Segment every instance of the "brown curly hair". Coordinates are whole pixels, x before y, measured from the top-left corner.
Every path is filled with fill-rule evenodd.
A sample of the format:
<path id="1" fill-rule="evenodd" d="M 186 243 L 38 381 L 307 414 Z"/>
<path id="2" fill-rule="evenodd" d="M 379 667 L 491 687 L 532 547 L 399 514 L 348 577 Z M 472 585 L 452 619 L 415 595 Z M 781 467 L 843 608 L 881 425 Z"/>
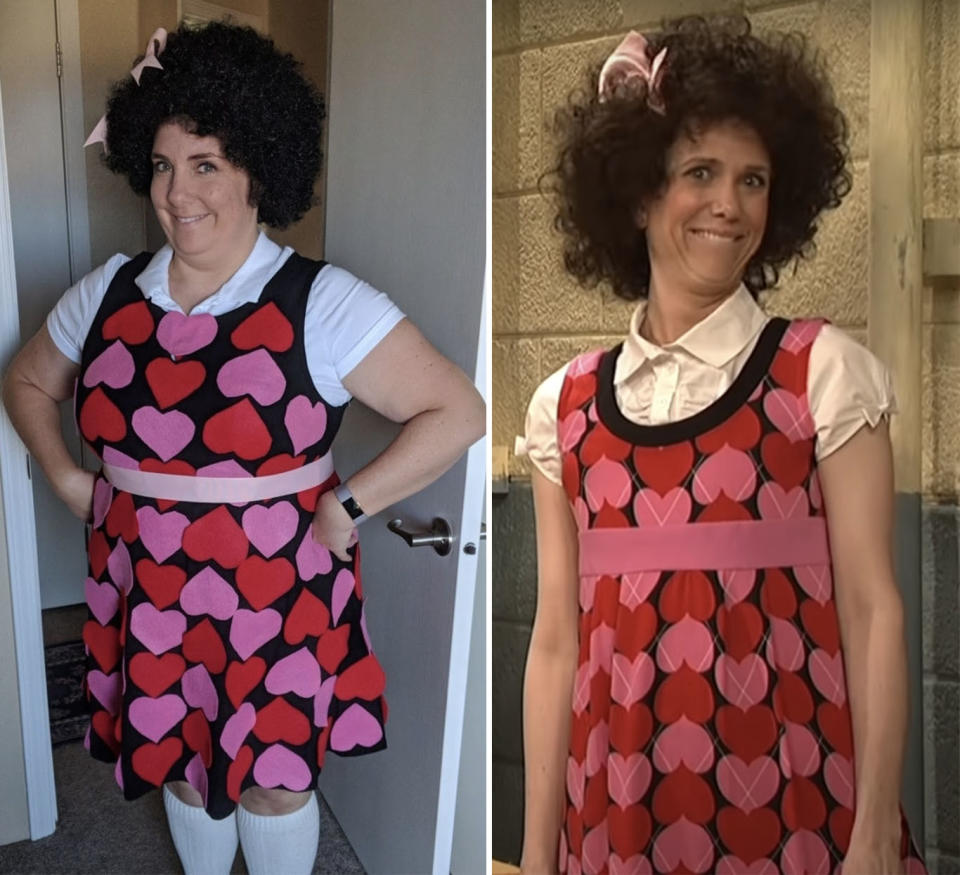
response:
<path id="1" fill-rule="evenodd" d="M 619 88 L 602 102 L 598 98 L 599 65 L 589 72 L 586 95 L 572 96 L 568 106 L 557 113 L 555 127 L 561 139 L 557 166 L 541 178 L 541 187 L 557 196 L 558 208 L 554 226 L 564 234 L 564 260 L 567 270 L 585 287 L 607 280 L 617 295 L 630 300 L 647 296 L 651 264 L 645 236 L 636 229 L 635 208 L 661 194 L 667 182 L 666 155 L 679 136 L 692 136 L 718 122 L 734 120 L 754 128 L 767 149 L 772 165 L 767 226 L 760 246 L 746 267 L 743 281 L 753 295 L 776 284 L 781 269 L 795 258 L 812 256 L 820 212 L 838 206 L 851 187 L 846 121 L 836 103 L 820 56 L 811 50 L 802 34 L 753 35 L 749 20 L 743 16 L 710 18 L 695 16 L 668 22 L 662 31 L 648 36 L 648 55 L 651 61 L 664 46 L 668 49 L 659 90 L 667 112 L 662 115 L 650 108 L 645 87 Z"/>

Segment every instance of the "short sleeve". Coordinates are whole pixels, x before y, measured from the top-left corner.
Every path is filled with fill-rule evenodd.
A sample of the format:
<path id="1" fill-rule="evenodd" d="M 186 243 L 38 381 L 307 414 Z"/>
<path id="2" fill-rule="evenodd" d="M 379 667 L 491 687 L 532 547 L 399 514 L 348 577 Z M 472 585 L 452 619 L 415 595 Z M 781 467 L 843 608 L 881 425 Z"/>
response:
<path id="1" fill-rule="evenodd" d="M 352 397 L 341 382 L 404 317 L 403 312 L 384 294 L 345 270 L 328 264 L 318 273 L 310 292 L 305 313 L 305 344 L 310 374 L 319 393 L 329 402 L 336 405 L 345 404 Z"/>
<path id="2" fill-rule="evenodd" d="M 517 437 L 515 444 L 515 454 L 519 456 L 526 455 L 542 474 L 557 485 L 562 485 L 562 458 L 557 436 L 557 417 L 558 405 L 566 371 L 568 366 L 564 365 L 538 386 L 528 406 L 525 423 L 525 433 L 523 437 Z"/>
<path id="3" fill-rule="evenodd" d="M 808 371 L 808 397 L 817 437 L 816 459 L 822 460 L 841 447 L 865 425 L 874 426 L 897 411 L 891 376 L 884 364 L 871 352 L 839 328 L 824 324 L 811 348 Z"/>
<path id="4" fill-rule="evenodd" d="M 87 336 L 108 288 L 119 268 L 130 259 L 125 255 L 116 253 L 106 263 L 86 275 L 63 294 L 46 318 L 46 327 L 56 347 L 74 363 L 79 363 Z"/>

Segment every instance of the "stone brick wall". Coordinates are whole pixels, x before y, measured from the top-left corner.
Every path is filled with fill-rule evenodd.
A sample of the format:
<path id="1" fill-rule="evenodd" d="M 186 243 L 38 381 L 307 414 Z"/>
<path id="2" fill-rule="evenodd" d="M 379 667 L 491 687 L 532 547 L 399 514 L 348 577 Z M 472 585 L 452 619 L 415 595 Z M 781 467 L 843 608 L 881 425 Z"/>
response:
<path id="1" fill-rule="evenodd" d="M 824 52 L 839 101 L 850 123 L 854 189 L 839 209 L 826 215 L 817 240 L 817 257 L 783 276 L 779 289 L 766 300 L 768 311 L 782 316 L 822 314 L 865 342 L 868 296 L 870 0 L 820 0 L 816 2 L 733 2 L 729 0 L 493 0 L 493 445 L 512 448 L 514 436 L 522 431 L 526 404 L 537 384 L 579 351 L 614 344 L 625 330 L 631 308 L 605 290 L 583 291 L 563 271 L 549 206 L 537 192 L 538 177 L 551 166 L 554 144 L 548 127 L 555 111 L 580 84 L 583 70 L 604 58 L 628 29 L 654 29 L 666 15 L 734 10 L 748 13 L 756 29 L 801 30 Z M 924 533 L 924 680 L 926 844 L 932 871 L 960 873 L 960 615 L 958 611 L 958 487 L 960 476 L 960 280 L 949 279 L 924 290 L 923 449 Z M 528 464 L 510 454 L 508 494 L 495 498 L 493 526 L 494 855 L 517 860 L 522 832 L 522 749 L 520 729 L 522 670 L 535 601 L 535 554 Z M 924 0 L 925 217 L 960 217 L 960 0 Z"/>

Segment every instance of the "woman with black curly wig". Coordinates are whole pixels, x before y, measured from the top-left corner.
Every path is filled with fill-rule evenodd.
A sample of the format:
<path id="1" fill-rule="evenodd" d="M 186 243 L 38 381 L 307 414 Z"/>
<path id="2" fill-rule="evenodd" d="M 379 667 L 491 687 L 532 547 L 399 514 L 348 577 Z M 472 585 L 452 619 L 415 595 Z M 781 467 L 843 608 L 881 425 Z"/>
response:
<path id="1" fill-rule="evenodd" d="M 89 656 L 85 688 L 93 713 L 86 744 L 94 758 L 116 763 L 116 778 L 128 800 L 161 786 L 174 845 L 187 873 L 228 873 L 240 841 L 250 873 L 312 872 L 320 829 L 314 787 L 327 750 L 350 757 L 384 748 L 384 673 L 372 651 L 364 620 L 356 525 L 436 478 L 483 432 L 483 403 L 466 376 L 432 347 L 387 297 L 338 267 L 307 259 L 272 242 L 258 226 L 287 227 L 309 209 L 319 168 L 323 102 L 294 59 L 251 29 L 212 23 L 201 29 L 158 30 L 131 75 L 116 85 L 94 137 L 105 141 L 107 165 L 151 201 L 168 242 L 159 252 L 115 256 L 68 291 L 8 369 L 3 399 L 21 436 L 59 495 L 80 518 L 92 521 L 86 594 L 91 615 L 82 632 Z M 393 444 L 367 466 L 341 483 L 328 451 L 352 396 L 404 426 Z M 96 476 L 76 467 L 60 436 L 57 402 L 70 397 L 76 381 L 75 407 L 79 431 L 104 463 Z"/>
<path id="2" fill-rule="evenodd" d="M 676 21 L 648 39 L 632 32 L 590 79 L 589 93 L 560 114 L 561 145 L 553 180 L 567 269 L 584 285 L 607 282 L 620 297 L 640 300 L 622 344 L 577 357 L 545 381 L 533 396 L 520 449 L 532 459 L 540 588 L 524 684 L 526 820 L 523 872 L 786 872 L 923 872 L 899 804 L 907 693 L 902 607 L 889 556 L 894 484 L 886 417 L 895 409 L 888 372 L 868 351 L 822 320 L 768 318 L 755 299 L 793 259 L 810 255 L 821 212 L 837 206 L 850 188 L 845 124 L 819 62 L 798 35 L 755 36 L 746 18 Z"/>

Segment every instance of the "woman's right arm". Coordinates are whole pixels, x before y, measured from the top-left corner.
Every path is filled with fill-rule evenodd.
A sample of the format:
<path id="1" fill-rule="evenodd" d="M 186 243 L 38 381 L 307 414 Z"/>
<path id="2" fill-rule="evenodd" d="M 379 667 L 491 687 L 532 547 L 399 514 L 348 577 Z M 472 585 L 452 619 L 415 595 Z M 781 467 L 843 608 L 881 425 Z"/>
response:
<path id="1" fill-rule="evenodd" d="M 521 870 L 527 875 L 557 872 L 559 839 L 565 805 L 565 780 L 570 731 L 572 691 L 578 656 L 578 546 L 576 525 L 564 490 L 534 468 L 532 481 L 537 531 L 538 572 L 538 600 L 525 673 L 524 698 L 525 824 Z"/>
<path id="2" fill-rule="evenodd" d="M 3 379 L 2 399 L 14 426 L 33 458 L 39 463 L 55 492 L 79 518 L 86 520 L 90 516 L 94 476 L 77 465 L 68 450 L 62 436 L 58 403 L 71 398 L 79 367 L 59 351 L 44 325 L 24 346 L 9 365 Z"/>

